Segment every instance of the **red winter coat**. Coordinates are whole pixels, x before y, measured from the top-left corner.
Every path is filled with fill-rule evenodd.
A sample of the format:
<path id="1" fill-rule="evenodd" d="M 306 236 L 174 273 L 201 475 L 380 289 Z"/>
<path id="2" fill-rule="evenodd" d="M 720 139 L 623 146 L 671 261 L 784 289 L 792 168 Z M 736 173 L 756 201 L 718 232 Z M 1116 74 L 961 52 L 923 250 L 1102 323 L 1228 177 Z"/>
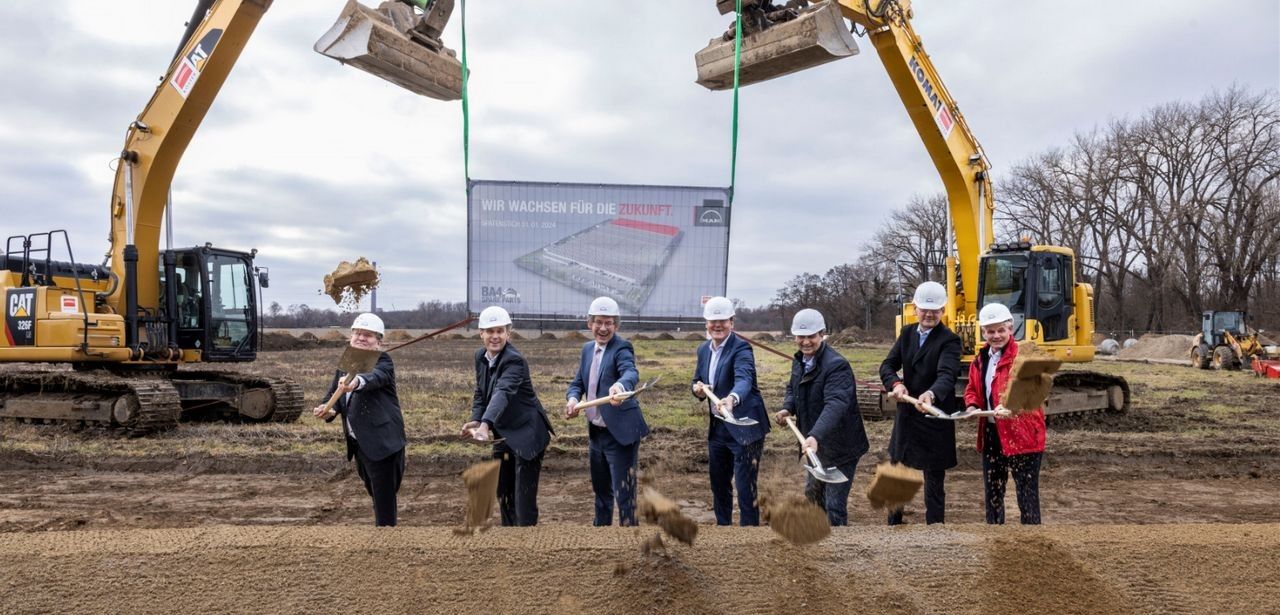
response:
<path id="1" fill-rule="evenodd" d="M 1045 451 L 1046 426 L 1042 408 L 1007 419 L 997 418 L 995 423 L 1002 451 L 1005 456 Z M 966 407 L 974 406 L 987 410 L 985 383 L 985 370 L 990 355 L 988 346 L 984 345 L 970 366 L 969 377 L 964 396 Z M 1017 342 L 1010 338 L 996 366 L 996 373 L 992 383 L 994 405 L 998 405 L 1018 351 Z M 980 453 L 984 450 L 984 427 L 980 421 L 977 430 L 977 448 Z"/>

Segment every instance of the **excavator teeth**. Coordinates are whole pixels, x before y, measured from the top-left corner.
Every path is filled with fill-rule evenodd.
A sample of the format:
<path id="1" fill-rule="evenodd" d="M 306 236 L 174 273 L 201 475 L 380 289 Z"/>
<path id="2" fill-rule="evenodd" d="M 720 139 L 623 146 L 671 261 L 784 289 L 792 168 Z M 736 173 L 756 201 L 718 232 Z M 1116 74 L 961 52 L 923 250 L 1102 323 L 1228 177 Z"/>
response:
<path id="1" fill-rule="evenodd" d="M 413 40 L 394 27 L 391 19 L 377 10 L 365 6 L 354 0 L 349 0 L 335 23 L 314 45 L 314 50 L 321 54 L 357 68 L 418 94 L 438 100 L 457 100 L 461 98 L 462 78 L 462 67 L 452 50 L 442 47 L 439 52 Z"/>
<path id="2" fill-rule="evenodd" d="M 773 25 L 759 32 L 744 36 L 741 54 L 739 85 L 744 86 L 800 71 L 858 53 L 858 47 L 835 2 L 828 0 L 805 9 L 797 18 Z M 734 41 L 717 37 L 695 55 L 698 75 L 697 83 L 711 90 L 725 90 L 733 87 Z"/>

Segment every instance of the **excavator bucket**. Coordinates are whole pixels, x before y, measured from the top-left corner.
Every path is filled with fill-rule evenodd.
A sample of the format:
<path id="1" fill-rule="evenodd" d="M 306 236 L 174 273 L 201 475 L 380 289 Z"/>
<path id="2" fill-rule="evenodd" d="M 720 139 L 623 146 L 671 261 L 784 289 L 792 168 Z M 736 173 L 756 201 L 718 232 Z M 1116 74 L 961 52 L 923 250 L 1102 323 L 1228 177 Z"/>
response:
<path id="1" fill-rule="evenodd" d="M 773 25 L 753 34 L 744 36 L 741 54 L 739 85 L 744 86 L 796 72 L 858 53 L 858 47 L 834 0 L 824 0 L 805 9 L 794 19 Z M 734 40 L 717 37 L 695 55 L 698 74 L 697 83 L 711 90 L 720 90 L 733 88 Z"/>
<path id="2" fill-rule="evenodd" d="M 462 67 L 454 52 L 425 36 L 403 17 L 408 7 L 395 2 L 384 2 L 377 10 L 367 7 L 354 0 L 348 1 L 337 21 L 314 45 L 314 51 L 396 84 L 414 93 L 438 100 L 457 100 L 461 98 Z"/>

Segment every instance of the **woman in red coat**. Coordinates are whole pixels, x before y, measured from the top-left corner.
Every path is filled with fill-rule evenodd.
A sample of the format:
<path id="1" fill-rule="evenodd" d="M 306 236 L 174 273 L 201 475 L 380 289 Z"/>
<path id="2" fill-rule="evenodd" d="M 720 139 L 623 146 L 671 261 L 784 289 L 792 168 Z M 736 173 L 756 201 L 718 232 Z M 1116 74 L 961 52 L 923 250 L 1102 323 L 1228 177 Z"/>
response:
<path id="1" fill-rule="evenodd" d="M 1016 497 L 1022 524 L 1040 524 L 1040 515 L 1038 479 L 1045 447 L 1045 420 L 1042 408 L 1010 418 L 982 417 L 977 430 L 977 448 L 982 454 L 982 461 L 987 524 L 1004 524 L 1004 495 L 1008 477 L 1012 473 L 1016 487 Z M 1005 305 L 989 304 L 979 312 L 979 321 L 986 344 L 972 362 L 965 392 L 965 403 L 969 410 L 997 409 L 1001 406 L 1000 394 L 1004 389 L 1018 351 L 1018 344 L 1013 338 L 1013 316 Z"/>

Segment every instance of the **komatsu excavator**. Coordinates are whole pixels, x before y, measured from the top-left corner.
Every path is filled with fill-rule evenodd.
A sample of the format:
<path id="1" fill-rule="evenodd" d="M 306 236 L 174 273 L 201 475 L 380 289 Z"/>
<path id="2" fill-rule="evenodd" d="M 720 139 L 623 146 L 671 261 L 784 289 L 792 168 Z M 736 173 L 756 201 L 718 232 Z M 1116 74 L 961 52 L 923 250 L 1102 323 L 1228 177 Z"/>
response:
<path id="1" fill-rule="evenodd" d="M 71 422 L 111 426 L 139 434 L 172 427 L 181 417 L 195 414 L 233 417 L 247 421 L 294 421 L 304 407 L 301 387 L 285 377 L 188 367 L 192 364 L 254 361 L 258 348 L 258 285 L 266 287 L 268 277 L 253 266 L 256 251 L 242 252 L 205 245 L 181 249 L 160 249 L 160 234 L 173 178 L 180 159 L 244 47 L 272 0 L 199 0 L 164 77 L 140 114 L 128 126 L 109 205 L 110 243 L 107 262 L 100 265 L 76 263 L 66 231 L 60 230 L 8 237 L 1 263 L 0 286 L 6 309 L 0 346 L 0 363 L 69 364 L 70 371 L 17 365 L 0 370 L 0 417 L 45 422 Z M 443 100 L 460 98 L 461 66 L 437 38 L 452 6 L 452 0 L 389 2 L 374 11 L 351 1 L 322 43 L 333 56 L 422 95 Z M 70 262 L 53 260 L 54 249 L 66 249 Z"/>
<path id="2" fill-rule="evenodd" d="M 793 0 L 779 7 L 768 0 L 742 0 L 745 20 L 739 72 L 739 85 L 754 84 L 858 53 L 853 32 L 861 28 L 874 47 L 945 185 L 957 253 L 946 258 L 947 286 L 951 291 L 943 320 L 965 341 L 965 361 L 972 360 L 980 339 L 975 315 L 986 303 L 1004 303 L 1014 315 L 1016 339 L 1031 342 L 1066 363 L 1088 362 L 1094 358 L 1093 286 L 1076 281 L 1075 255 L 1069 248 L 1025 242 L 995 242 L 993 230 L 994 205 L 989 162 L 911 25 L 911 0 L 825 0 L 813 3 Z M 1067 370 L 1056 374 L 1046 414 L 1128 409 L 1131 389 L 1123 378 L 1084 370 Z M 734 38 L 732 31 L 714 39 L 696 55 L 699 84 L 716 91 L 733 87 Z M 894 406 L 875 385 L 858 390 L 863 416 L 892 415 Z M 898 327 L 915 321 L 914 305 L 907 303 L 898 319 Z M 716 0 L 721 14 L 735 13 L 735 0 Z"/>

